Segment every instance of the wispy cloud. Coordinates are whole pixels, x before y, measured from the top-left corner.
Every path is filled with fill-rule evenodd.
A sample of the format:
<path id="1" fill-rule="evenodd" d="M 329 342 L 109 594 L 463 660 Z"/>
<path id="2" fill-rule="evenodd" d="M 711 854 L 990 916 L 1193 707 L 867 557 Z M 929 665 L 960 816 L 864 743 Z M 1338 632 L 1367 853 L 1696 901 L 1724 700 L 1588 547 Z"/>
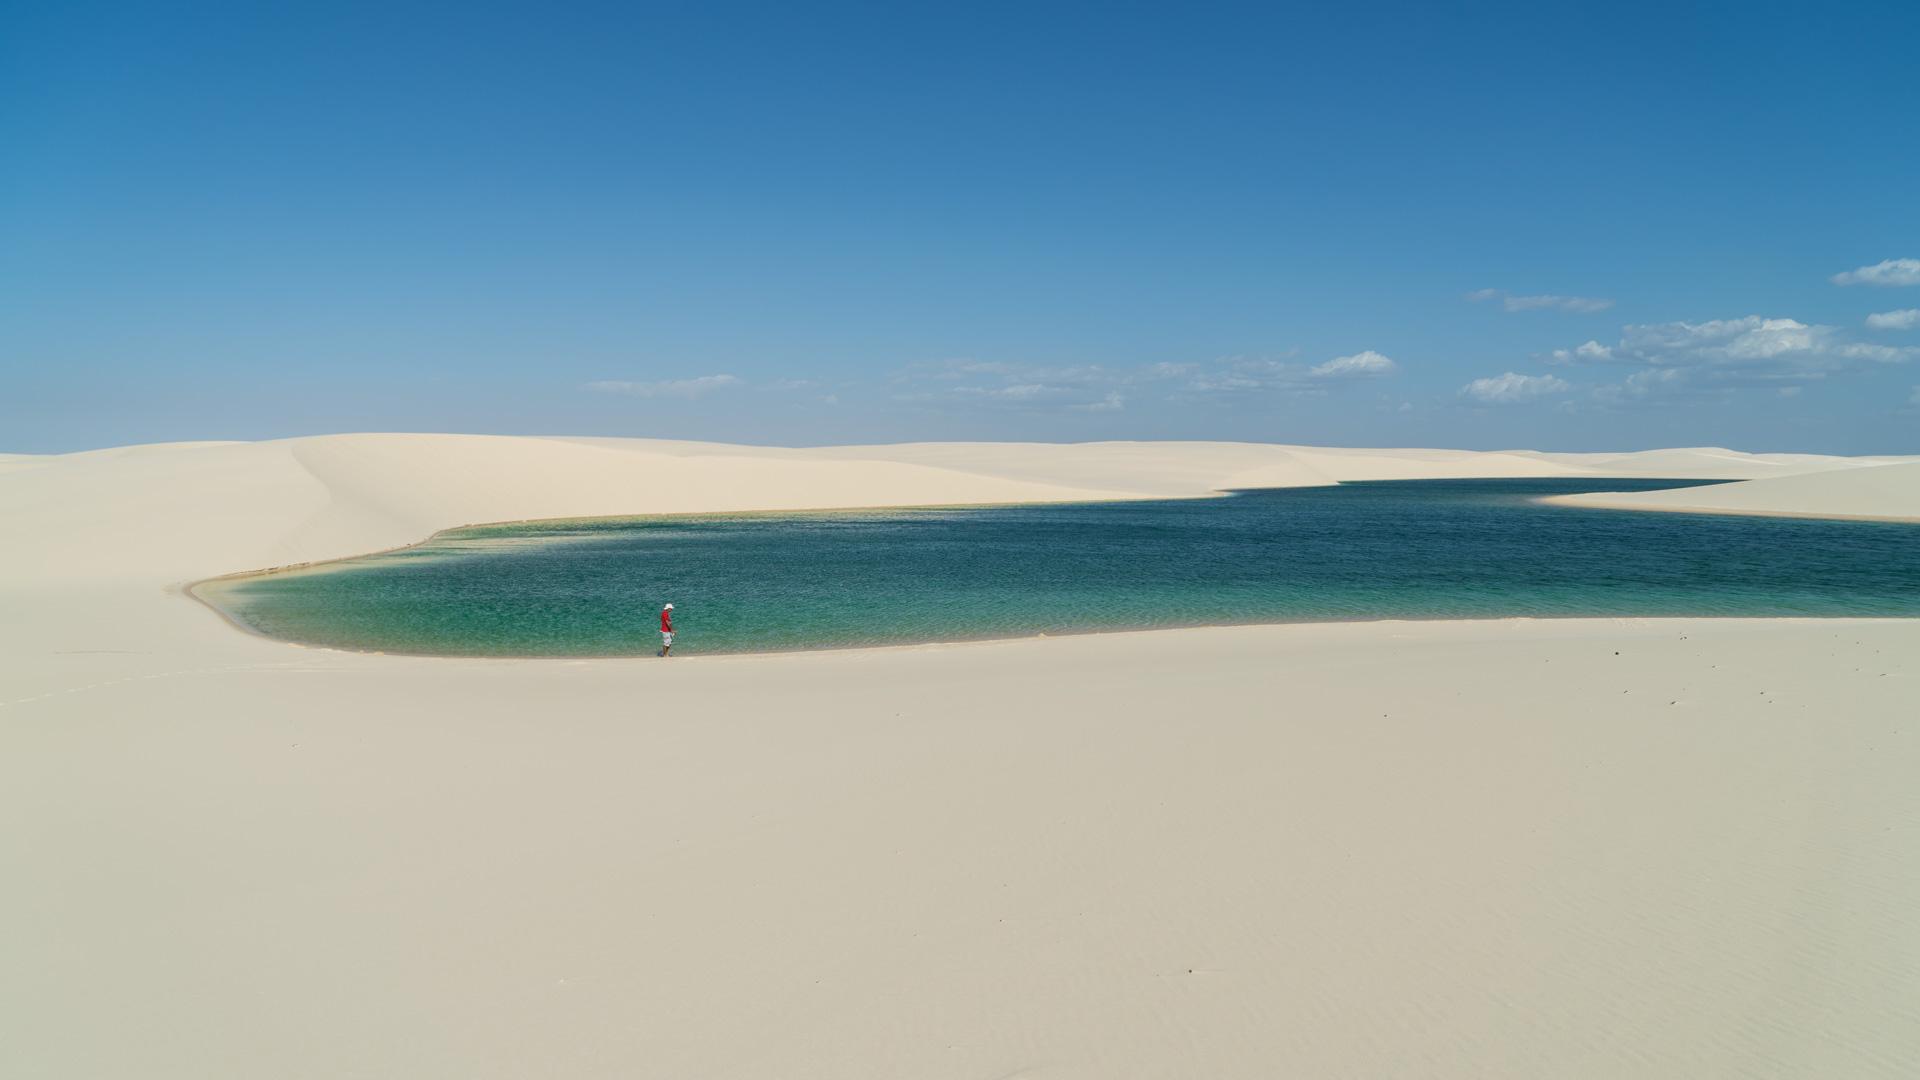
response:
<path id="1" fill-rule="evenodd" d="M 1392 359 L 1374 350 L 1365 351 L 1337 357 L 1316 365 L 1267 357 L 1228 357 L 1206 364 L 1167 366 L 1171 372 L 1181 377 L 1180 391 L 1193 394 L 1214 395 L 1254 392 L 1289 391 L 1297 393 L 1321 393 L 1332 383 L 1378 378 L 1395 374 L 1399 367 Z"/>
<path id="2" fill-rule="evenodd" d="M 1072 410 L 1091 412 L 1105 412 L 1118 411 L 1124 408 L 1125 399 L 1118 390 L 1110 391 L 1105 397 L 1097 401 L 1076 404 L 1068 406 Z"/>
<path id="3" fill-rule="evenodd" d="M 1139 374 L 1096 365 L 1054 366 L 962 359 L 912 363 L 894 375 L 896 401 L 926 406 L 1007 408 L 1012 409 L 1106 412 L 1124 409 L 1126 388 L 1138 382 Z"/>
<path id="4" fill-rule="evenodd" d="M 1179 392 L 1207 395 L 1241 393 L 1305 387 L 1310 384 L 1305 377 L 1306 366 L 1286 360 L 1263 357 L 1236 356 L 1218 359 L 1207 364 L 1181 365 L 1187 368 L 1177 387 Z"/>
<path id="5" fill-rule="evenodd" d="M 1903 258 L 1883 260 L 1882 262 L 1833 275 L 1830 280 L 1836 285 L 1907 286 L 1920 285 L 1920 259 Z"/>
<path id="6" fill-rule="evenodd" d="M 588 383 L 587 388 L 594 391 L 645 398 L 663 398 L 694 399 L 716 391 L 744 385 L 744 381 L 732 374 L 716 374 L 683 379 L 646 382 L 616 380 L 605 380 Z"/>
<path id="7" fill-rule="evenodd" d="M 1311 377 L 1321 379 L 1367 378 L 1389 375 L 1397 371 L 1397 366 L 1393 360 L 1375 351 L 1366 350 L 1359 353 L 1338 357 L 1311 368 L 1308 373 Z"/>
<path id="8" fill-rule="evenodd" d="M 1793 319 L 1749 316 L 1735 319 L 1625 326 L 1618 342 L 1610 346 L 1591 341 L 1571 349 L 1557 349 L 1540 359 L 1554 365 L 1616 365 L 1644 367 L 1658 373 L 1641 372 L 1596 393 L 1603 400 L 1618 402 L 1643 400 L 1659 395 L 1717 393 L 1745 387 L 1779 388 L 1783 384 L 1811 381 L 1870 367 L 1920 359 L 1920 346 L 1897 347 L 1853 340 L 1836 327 L 1803 323 Z"/>
<path id="9" fill-rule="evenodd" d="M 1517 404 L 1552 395 L 1566 393 L 1572 389 L 1572 384 L 1553 375 L 1527 375 L 1509 371 L 1500 375 L 1476 379 L 1462 387 L 1460 394 L 1479 403 L 1497 405 Z"/>
<path id="10" fill-rule="evenodd" d="M 1582 363 L 1600 363 L 1612 360 L 1612 349 L 1594 340 L 1589 341 L 1571 349 L 1555 349 L 1545 357 L 1545 362 L 1555 365 L 1568 365 Z"/>
<path id="11" fill-rule="evenodd" d="M 1905 309 L 1866 315 L 1865 323 L 1869 328 L 1884 330 L 1905 330 L 1920 326 L 1920 309 Z"/>
<path id="12" fill-rule="evenodd" d="M 1555 310 L 1579 313 L 1590 313 L 1602 311 L 1612 307 L 1615 303 L 1612 299 L 1544 294 L 1532 295 L 1517 295 L 1496 289 L 1480 289 L 1465 295 L 1469 301 L 1476 302 L 1498 301 L 1506 312 L 1518 312 L 1534 310 Z"/>
<path id="13" fill-rule="evenodd" d="M 894 400 L 931 407 L 992 407 L 1098 413 L 1120 411 L 1136 398 L 1175 400 L 1217 399 L 1233 395 L 1260 393 L 1320 394 L 1337 385 L 1393 376 L 1399 365 L 1378 351 L 1366 350 L 1310 365 L 1290 356 L 1230 356 L 1207 362 L 1167 362 L 1115 368 L 1102 365 L 1054 366 L 958 359 L 912 363 L 894 374 Z"/>
<path id="14" fill-rule="evenodd" d="M 1920 357 L 1920 347 L 1899 347 L 1853 341 L 1836 327 L 1803 323 L 1790 318 L 1770 318 L 1754 315 L 1733 319 L 1623 326 L 1621 339 L 1615 346 L 1594 348 L 1594 341 L 1571 351 L 1576 362 L 1619 362 L 1674 366 L 1709 366 L 1806 372 L 1827 372 L 1874 363 L 1900 363 Z"/>
<path id="15" fill-rule="evenodd" d="M 1618 383 L 1595 387 L 1592 394 L 1595 400 L 1606 405 L 1621 405 L 1654 401 L 1667 401 L 1701 393 L 1704 389 L 1697 378 L 1684 368 L 1652 368 L 1634 372 Z M 1797 387 L 1782 387 L 1782 389 L 1797 389 Z"/>

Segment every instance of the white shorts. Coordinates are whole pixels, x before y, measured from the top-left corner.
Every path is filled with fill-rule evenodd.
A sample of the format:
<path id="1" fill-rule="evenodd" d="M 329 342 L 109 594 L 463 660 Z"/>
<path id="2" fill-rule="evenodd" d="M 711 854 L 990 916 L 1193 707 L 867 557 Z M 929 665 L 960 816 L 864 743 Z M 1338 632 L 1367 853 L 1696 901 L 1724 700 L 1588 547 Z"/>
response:
<path id="1" fill-rule="evenodd" d="M 670 647 L 673 643 L 673 633 L 669 631 L 661 631 L 663 647 Z"/>

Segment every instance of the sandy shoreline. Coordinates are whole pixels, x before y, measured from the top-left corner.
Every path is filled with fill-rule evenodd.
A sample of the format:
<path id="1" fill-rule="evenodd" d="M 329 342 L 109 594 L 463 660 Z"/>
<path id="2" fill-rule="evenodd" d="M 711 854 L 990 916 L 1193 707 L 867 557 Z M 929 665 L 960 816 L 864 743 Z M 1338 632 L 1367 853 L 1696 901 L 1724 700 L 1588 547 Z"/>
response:
<path id="1" fill-rule="evenodd" d="M 237 632 L 177 590 L 218 573 L 402 547 L 460 521 L 886 503 L 1063 501 L 1414 475 L 1632 475 L 1620 456 L 1328 450 L 1212 444 L 1037 448 L 943 446 L 787 451 L 626 441 L 347 436 L 276 443 L 141 448 L 8 463 L 0 489 L 0 863 L 10 870 L 0 923 L 0 1052 L 20 1074 L 51 1077 L 992 1076 L 1907 1076 L 1920 1059 L 1919 857 L 1919 620 L 1550 620 L 1241 626 L 647 662 L 398 657 L 298 648 Z M 1747 501 L 1897 499 L 1904 465 L 1687 451 L 1637 456 L 1645 469 L 1827 473 L 1729 486 Z"/>
<path id="2" fill-rule="evenodd" d="M 1749 482 L 1708 488 L 1642 492 L 1610 492 L 1548 497 L 1544 502 L 1593 508 L 1870 521 L 1920 522 L 1920 462 L 1895 462 L 1851 470 L 1841 474 L 1805 474 L 1757 479 Z"/>
<path id="3" fill-rule="evenodd" d="M 1587 501 L 1588 496 L 1546 496 L 1536 501 L 1550 505 L 1580 506 L 1586 508 L 1641 512 L 1654 512 L 1745 517 L 1763 517 L 1904 524 L 1920 523 L 1920 516 L 1900 514 L 1856 514 L 1777 509 L 1739 509 L 1697 505 L 1631 504 L 1624 501 L 1603 503 Z"/>

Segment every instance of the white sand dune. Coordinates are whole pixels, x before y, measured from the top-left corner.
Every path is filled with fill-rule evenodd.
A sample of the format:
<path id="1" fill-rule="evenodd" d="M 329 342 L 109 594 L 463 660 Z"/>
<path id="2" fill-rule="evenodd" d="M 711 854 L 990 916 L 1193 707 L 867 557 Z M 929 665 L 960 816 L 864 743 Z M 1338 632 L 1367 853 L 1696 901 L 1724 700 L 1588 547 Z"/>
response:
<path id="1" fill-rule="evenodd" d="M 343 556 L 415 542 L 442 528 L 487 521 L 620 514 L 1197 496 L 1240 488 L 1327 484 L 1341 481 L 1441 477 L 1579 476 L 1736 477 L 1864 468 L 1853 459 L 1800 456 L 1789 462 L 1716 450 L 1599 456 L 1431 450 L 1354 450 L 1225 443 L 935 444 L 795 450 L 632 439 L 581 439 L 395 434 L 316 437 L 257 443 L 162 444 L 31 459 L 0 475 L 0 543 L 12 558 L 0 575 L 24 571 L 30 581 L 138 579 L 175 583 L 205 576 Z"/>
<path id="2" fill-rule="evenodd" d="M 1920 521 L 1920 461 L 1796 474 L 1723 485 L 1662 491 L 1595 493 L 1553 497 L 1545 501 L 1574 505 L 1640 510 Z"/>
<path id="3" fill-rule="evenodd" d="M 17 454 L 0 454 L 0 473 L 14 471 L 36 467 L 54 459 L 49 456 Z"/>
<path id="4" fill-rule="evenodd" d="M 1233 628 L 783 656 L 592 662 L 407 659 L 299 648 L 238 633 L 180 591 L 197 578 L 394 547 L 465 522 L 606 514 L 1206 495 L 1217 489 L 1427 476 L 1611 475 L 1769 477 L 1701 492 L 1750 510 L 1899 507 L 1918 464 L 1693 450 L 1622 456 L 1360 450 L 1234 444 L 928 445 L 787 450 L 640 440 L 361 434 L 263 443 L 199 443 L 0 459 L 0 1075 L 41 1077 L 630 1077 L 1913 1076 L 1920 1058 L 1919 823 L 1920 620 L 1576 620 Z"/>
<path id="5" fill-rule="evenodd" d="M 1911 457 L 1840 457 L 1804 454 L 1752 454 L 1712 447 L 1647 451 L 1624 454 L 1538 454 L 1540 458 L 1596 475 L 1658 476 L 1703 479 L 1745 480 L 1854 469 L 1864 466 L 1910 462 L 1918 459 Z"/>

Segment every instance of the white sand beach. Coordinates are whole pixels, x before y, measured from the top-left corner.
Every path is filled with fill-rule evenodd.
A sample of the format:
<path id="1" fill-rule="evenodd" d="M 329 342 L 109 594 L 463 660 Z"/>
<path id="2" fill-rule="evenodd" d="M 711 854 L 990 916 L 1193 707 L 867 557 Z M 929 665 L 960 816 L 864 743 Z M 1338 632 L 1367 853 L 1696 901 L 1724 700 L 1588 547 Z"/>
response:
<path id="1" fill-rule="evenodd" d="M 1221 443 L 933 444 L 796 450 L 622 439 L 351 435 L 0 457 L 0 1074 L 56 1078 L 902 1077 L 1912 1077 L 1920 1066 L 1920 620 L 1529 620 L 1240 627 L 786 655 L 578 661 L 392 657 L 297 647 L 242 634 L 184 592 L 193 580 L 393 548 L 463 523 L 618 514 L 1201 496 L 1220 490 L 1410 477 L 1648 476 L 1746 481 L 1667 494 L 1580 497 L 1586 504 L 1920 519 L 1920 460 L 1676 450 L 1616 455 L 1337 449 Z"/>

